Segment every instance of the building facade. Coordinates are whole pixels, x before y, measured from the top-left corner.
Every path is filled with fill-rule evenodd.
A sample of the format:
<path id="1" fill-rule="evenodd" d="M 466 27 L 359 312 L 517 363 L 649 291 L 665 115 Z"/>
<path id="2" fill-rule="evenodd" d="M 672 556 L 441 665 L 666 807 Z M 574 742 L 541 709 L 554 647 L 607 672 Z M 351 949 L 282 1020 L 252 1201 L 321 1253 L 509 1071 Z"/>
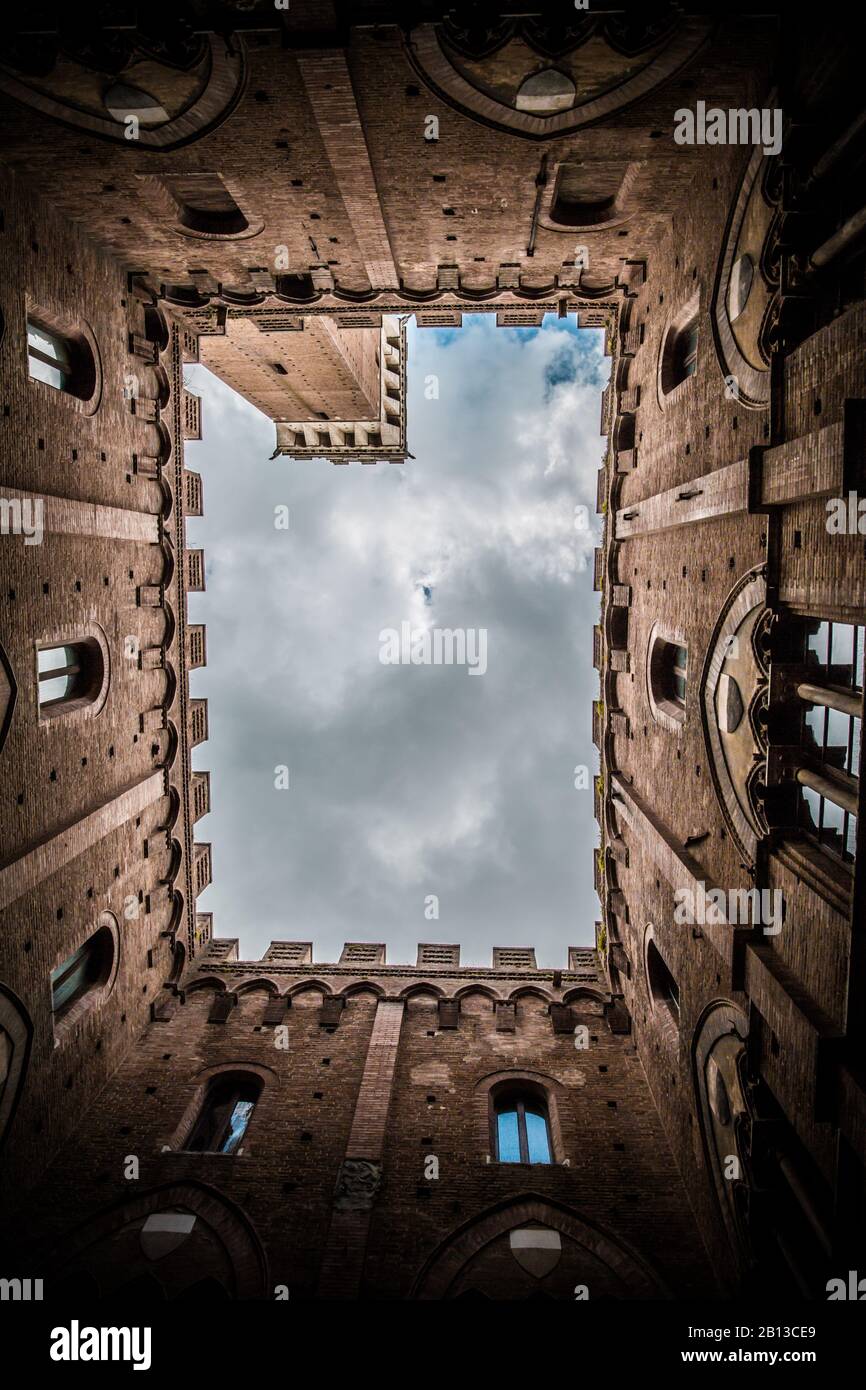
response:
<path id="1" fill-rule="evenodd" d="M 860 787 L 866 570 L 863 510 L 866 288 L 859 191 L 864 155 L 854 58 L 820 16 L 805 34 L 761 13 L 716 17 L 705 8 L 510 16 L 422 3 L 410 12 L 322 3 L 227 6 L 219 33 L 182 7 L 156 29 L 144 11 L 77 32 L 22 22 L 0 70 L 3 433 L 0 625 L 0 1085 L 6 1245 L 54 1287 L 165 1297 L 527 1297 L 645 1298 L 780 1293 L 814 1298 L 864 1251 L 866 1112 L 863 1075 L 864 901 Z M 183 362 L 201 361 L 276 421 L 276 454 L 373 463 L 406 458 L 405 323 L 458 328 L 466 312 L 495 312 L 502 326 L 538 326 L 547 312 L 605 329 L 613 365 L 600 423 L 609 445 L 597 492 L 604 535 L 594 565 L 602 615 L 595 631 L 599 923 L 595 950 L 572 952 L 567 971 L 537 971 L 531 953 L 495 951 L 491 970 L 463 969 L 453 947 L 422 946 L 416 966 L 386 966 L 383 947 L 350 945 L 336 965 L 314 964 L 305 943 L 274 943 L 262 963 L 241 962 L 195 903 L 211 876 L 210 849 L 194 832 L 210 803 L 208 774 L 191 772 L 190 749 L 207 736 L 207 702 L 189 699 L 187 671 L 206 663 L 205 629 L 186 621 L 186 593 L 205 586 L 204 554 L 186 544 L 185 517 L 202 512 L 202 480 L 183 466 L 183 439 L 202 437 L 199 400 L 183 386 Z"/>

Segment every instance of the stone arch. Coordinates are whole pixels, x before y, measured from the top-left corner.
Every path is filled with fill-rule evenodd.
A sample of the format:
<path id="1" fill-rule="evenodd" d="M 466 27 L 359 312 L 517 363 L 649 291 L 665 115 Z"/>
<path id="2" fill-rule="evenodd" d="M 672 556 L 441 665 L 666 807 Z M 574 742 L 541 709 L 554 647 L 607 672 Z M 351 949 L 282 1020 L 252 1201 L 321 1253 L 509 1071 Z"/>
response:
<path id="1" fill-rule="evenodd" d="M 33 1031 L 31 1019 L 22 1002 L 7 985 L 0 983 L 0 1147 L 13 1119 L 25 1080 Z"/>
<path id="2" fill-rule="evenodd" d="M 0 751 L 3 748 L 11 726 L 17 698 L 17 684 L 11 664 L 1 643 L 0 645 Z"/>
<path id="3" fill-rule="evenodd" d="M 264 1298 L 268 1286 L 266 1257 L 259 1236 L 241 1208 L 214 1188 L 194 1180 L 162 1184 L 127 1200 L 115 1203 L 83 1221 L 52 1250 L 45 1264 L 61 1281 L 87 1274 L 95 1280 L 104 1298 L 130 1281 L 159 1273 L 159 1281 L 169 1298 L 177 1297 L 201 1279 L 209 1277 L 221 1282 L 232 1299 Z M 175 1234 L 145 1228 L 148 1218 L 161 1215 L 186 1217 Z"/>
<path id="4" fill-rule="evenodd" d="M 309 980 L 304 980 L 295 985 L 291 986 L 286 992 L 286 998 L 292 999 L 301 994 L 312 991 L 320 992 L 325 997 L 332 997 L 333 991 L 327 983 L 319 979 L 311 979 Z"/>
<path id="5" fill-rule="evenodd" d="M 273 980 L 263 976 L 256 976 L 243 981 L 233 988 L 238 997 L 257 991 L 264 991 L 271 997 L 279 997 L 279 985 Z"/>
<path id="6" fill-rule="evenodd" d="M 461 1276 L 468 1271 L 476 1256 L 501 1235 L 532 1223 L 557 1232 L 582 1249 L 593 1263 L 606 1268 L 612 1285 L 619 1289 L 621 1297 L 635 1299 L 670 1298 L 669 1291 L 654 1270 L 632 1247 L 572 1209 L 536 1193 L 528 1192 L 497 1205 L 449 1235 L 427 1260 L 417 1276 L 410 1296 L 416 1299 L 446 1299 L 457 1291 Z"/>
<path id="7" fill-rule="evenodd" d="M 356 995 L 363 993 L 372 993 L 377 999 L 385 997 L 385 990 L 381 985 L 375 982 L 366 979 L 352 983 L 339 992 L 338 997 L 342 997 L 347 1000 Z"/>
<path id="8" fill-rule="evenodd" d="M 224 122 L 240 99 L 246 78 L 246 61 L 243 47 L 229 48 L 220 35 L 207 35 L 204 41 L 205 47 L 197 66 L 203 77 L 191 104 L 172 117 L 152 125 L 142 120 L 137 133 L 137 143 L 144 149 L 164 150 L 177 148 L 197 140 Z M 84 109 L 31 84 L 26 74 L 7 71 L 0 75 L 0 90 L 17 101 L 66 125 L 121 144 L 126 140 L 126 122 L 109 114 L 110 108 L 100 111 Z M 166 66 L 169 71 L 176 65 L 170 61 Z M 134 47 L 129 58 L 136 57 Z"/>
<path id="9" fill-rule="evenodd" d="M 209 989 L 219 994 L 227 992 L 227 985 L 225 981 L 215 976 L 202 976 L 193 980 L 184 987 L 184 992 L 187 996 L 200 991 Z"/>
<path id="10" fill-rule="evenodd" d="M 692 58 L 711 33 L 711 22 L 703 17 L 688 17 L 675 28 L 661 48 L 640 70 L 603 93 L 565 109 L 542 114 L 510 105 L 469 79 L 468 73 L 459 68 L 443 43 L 437 25 L 429 23 L 414 26 L 405 39 L 407 56 L 421 79 L 445 103 L 471 119 L 521 138 L 538 141 L 562 136 L 605 118 L 642 97 L 651 89 L 666 81 Z"/>
<path id="11" fill-rule="evenodd" d="M 418 994 L 431 994 L 438 998 L 446 998 L 446 992 L 442 987 L 431 982 L 416 982 L 404 988 L 400 993 L 399 998 L 406 1000 Z M 459 997 L 459 993 L 454 997 Z"/>
<path id="12" fill-rule="evenodd" d="M 756 308 L 765 303 L 769 309 L 773 301 L 773 288 L 762 275 L 763 255 L 772 227 L 772 209 L 766 200 L 764 175 L 770 162 L 760 147 L 756 146 L 746 167 L 736 196 L 730 210 L 713 287 L 710 316 L 719 367 L 724 378 L 734 377 L 737 384 L 737 400 L 745 409 L 767 409 L 770 397 L 770 365 L 750 361 L 741 343 L 742 320 L 735 329 L 730 313 L 729 288 L 736 261 L 746 250 L 754 260 L 753 300 Z M 761 336 L 761 322 L 753 326 L 754 354 L 760 354 Z M 775 93 L 768 96 L 768 105 L 774 105 Z M 763 246 L 759 236 L 763 229 Z M 760 227 L 761 219 L 768 225 Z"/>
<path id="13" fill-rule="evenodd" d="M 727 594 L 709 639 L 699 685 L 699 706 L 711 777 L 726 825 L 738 849 L 751 866 L 756 862 L 759 842 L 766 837 L 767 827 L 756 793 L 761 789 L 752 778 L 750 795 L 750 762 L 766 752 L 759 726 L 742 715 L 758 708 L 767 695 L 769 670 L 766 654 L 753 639 L 753 633 L 762 631 L 760 625 L 767 601 L 766 573 L 762 565 L 744 573 Z M 733 719 L 727 716 L 733 692 L 740 706 Z"/>
<path id="14" fill-rule="evenodd" d="M 706 1161 L 706 1170 L 713 1187 L 719 1212 L 738 1265 L 743 1265 L 746 1249 L 746 1235 L 738 1212 L 737 1187 L 743 1188 L 743 1183 L 734 1183 L 724 1177 L 720 1148 L 735 1155 L 740 1151 L 737 1134 L 740 1115 L 747 1116 L 747 1107 L 737 1066 L 739 1055 L 744 1051 L 748 1034 L 748 1020 L 743 1011 L 727 999 L 716 999 L 706 1007 L 697 1022 L 692 1039 L 691 1056 L 700 1133 Z"/>
<path id="15" fill-rule="evenodd" d="M 516 1003 L 520 999 L 529 996 L 535 997 L 548 1004 L 553 1002 L 553 997 L 552 992 L 536 985 L 521 985 L 514 988 L 507 996 L 507 1002 L 512 1003 Z"/>
<path id="16" fill-rule="evenodd" d="M 577 986 L 564 993 L 562 1002 L 566 1004 L 575 1004 L 585 999 L 590 1000 L 603 1006 L 607 1001 L 607 997 L 603 991 L 585 986 Z"/>

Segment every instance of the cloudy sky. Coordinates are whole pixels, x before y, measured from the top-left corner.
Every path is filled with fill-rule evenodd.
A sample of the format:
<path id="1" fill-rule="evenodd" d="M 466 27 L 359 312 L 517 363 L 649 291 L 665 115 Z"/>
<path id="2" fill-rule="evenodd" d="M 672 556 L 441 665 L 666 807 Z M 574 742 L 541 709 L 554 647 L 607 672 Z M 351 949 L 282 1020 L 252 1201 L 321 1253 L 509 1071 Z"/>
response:
<path id="1" fill-rule="evenodd" d="M 598 759 L 591 741 L 591 703 L 598 689 L 592 665 L 592 625 L 599 609 L 592 588 L 595 486 L 604 444 L 598 433 L 600 393 L 609 372 L 600 334 L 548 316 L 542 331 L 496 329 L 493 315 L 467 315 L 459 331 L 409 330 L 409 447 L 416 459 L 377 467 L 270 458 L 274 424 L 202 367 L 188 368 L 188 385 L 203 396 L 203 442 L 187 444 L 187 463 L 203 476 L 205 517 L 188 522 L 188 541 L 205 547 L 207 593 L 190 596 L 190 618 L 207 623 L 208 667 L 191 674 L 192 695 L 209 697 L 209 741 L 194 751 L 194 767 L 211 769 L 212 812 L 197 825 L 196 839 L 212 842 L 214 881 L 198 904 L 214 913 L 215 935 L 240 937 L 241 958 L 258 959 L 272 939 L 312 940 L 317 961 L 335 961 L 345 940 L 385 941 L 389 963 L 414 963 L 418 941 L 461 942 L 463 963 L 489 965 L 492 945 L 535 945 L 539 965 L 566 966 L 568 945 L 591 944 L 598 907 L 592 884 L 592 856 L 597 837 L 591 785 Z M 382 664 L 380 633 L 406 622 L 417 628 L 486 631 L 486 672 L 470 675 L 467 666 Z M 589 767 L 590 786 L 575 790 L 575 766 Z M 587 507 L 588 526 L 576 529 L 575 506 Z M 288 530 L 274 522 L 288 507 Z"/>

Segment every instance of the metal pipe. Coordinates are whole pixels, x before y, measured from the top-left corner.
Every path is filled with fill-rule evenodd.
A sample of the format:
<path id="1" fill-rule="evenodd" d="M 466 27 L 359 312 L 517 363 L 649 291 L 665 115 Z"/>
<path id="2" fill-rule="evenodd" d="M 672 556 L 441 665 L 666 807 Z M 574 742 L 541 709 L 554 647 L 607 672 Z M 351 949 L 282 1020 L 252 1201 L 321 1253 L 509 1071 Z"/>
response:
<path id="1" fill-rule="evenodd" d="M 845 715 L 853 717 L 862 717 L 863 711 L 862 696 L 851 690 L 836 686 L 822 686 L 805 682 L 797 685 L 797 695 L 805 702 L 837 710 Z"/>
<path id="2" fill-rule="evenodd" d="M 812 254 L 810 260 L 813 267 L 817 269 L 823 268 L 860 235 L 866 228 L 866 208 L 861 208 L 844 222 L 842 226 Z"/>
<path id="3" fill-rule="evenodd" d="M 866 110 L 864 110 L 833 144 L 829 148 L 816 163 L 812 172 L 810 182 L 819 180 L 824 177 L 837 162 L 851 141 L 857 137 L 866 125 Z"/>
<path id="4" fill-rule="evenodd" d="M 858 815 L 858 796 L 856 780 L 851 779 L 854 785 L 850 788 L 804 767 L 799 767 L 796 772 L 796 780 L 802 785 L 809 788 L 854 816 Z"/>

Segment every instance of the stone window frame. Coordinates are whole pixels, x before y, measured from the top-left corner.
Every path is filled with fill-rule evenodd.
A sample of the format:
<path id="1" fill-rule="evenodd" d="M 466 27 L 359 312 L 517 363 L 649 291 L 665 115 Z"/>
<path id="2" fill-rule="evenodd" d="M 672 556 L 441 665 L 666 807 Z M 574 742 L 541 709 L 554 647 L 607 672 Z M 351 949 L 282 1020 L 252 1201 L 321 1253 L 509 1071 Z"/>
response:
<path id="1" fill-rule="evenodd" d="M 657 364 L 657 397 L 660 408 L 663 412 L 680 400 L 691 391 L 699 372 L 701 333 L 701 317 L 702 285 L 699 279 L 690 296 L 676 311 L 671 310 L 666 320 L 662 335 Z M 692 322 L 697 323 L 697 337 L 695 370 L 672 385 L 668 384 L 670 380 L 672 359 L 677 340 Z"/>
<path id="2" fill-rule="evenodd" d="M 24 329 L 24 347 L 27 366 L 28 386 L 46 399 L 88 416 L 95 414 L 100 407 L 103 389 L 103 374 L 102 361 L 97 339 L 89 322 L 82 315 L 72 318 L 51 297 L 36 299 L 27 293 L 25 304 Z M 63 341 L 68 346 L 73 363 L 73 387 L 55 387 L 32 376 L 29 369 L 28 329 L 31 323 Z"/>
<path id="3" fill-rule="evenodd" d="M 657 620 L 651 628 L 647 643 L 645 672 L 647 697 L 653 720 L 668 731 L 679 735 L 687 719 L 689 679 L 686 675 L 686 694 L 682 704 L 666 696 L 659 686 L 657 670 L 658 660 L 657 649 L 663 644 L 669 647 L 683 647 L 688 655 L 689 644 L 681 629 L 668 627 Z"/>
<path id="4" fill-rule="evenodd" d="M 160 171 L 135 175 L 142 185 L 142 192 L 151 202 L 156 214 L 164 216 L 175 233 L 186 238 L 207 242 L 227 243 L 245 241 L 260 235 L 264 227 L 264 220 L 253 215 L 245 189 L 237 179 L 212 168 L 192 169 L 164 168 Z M 183 206 L 171 190 L 169 181 L 192 176 L 218 177 L 226 192 L 233 200 L 247 224 L 244 229 L 229 233 L 200 230 L 184 224 L 181 219 Z"/>
<path id="5" fill-rule="evenodd" d="M 250 1153 L 248 1136 L 266 1091 L 279 1083 L 279 1076 L 274 1070 L 260 1063 L 238 1058 L 201 1068 L 196 1074 L 194 1092 L 184 1107 L 181 1118 L 172 1132 L 167 1144 L 159 1147 L 161 1152 L 200 1152 L 187 1150 L 185 1146 L 197 1122 L 211 1084 L 224 1074 L 248 1073 L 261 1083 L 259 1094 L 246 1128 L 240 1148 L 233 1153 L 201 1152 L 199 1156 L 213 1159 L 232 1160 L 244 1157 Z"/>
<path id="6" fill-rule="evenodd" d="M 673 981 L 677 984 L 676 978 L 669 965 L 666 957 L 659 948 L 656 930 L 653 924 L 648 924 L 644 932 L 643 951 L 644 977 L 645 988 L 651 1011 L 658 1024 L 660 1034 L 667 1045 L 676 1048 L 680 1035 L 680 1011 L 678 1002 L 676 1018 L 672 1009 L 654 988 L 651 949 L 655 952 Z M 677 991 L 679 997 L 679 985 Z"/>
<path id="7" fill-rule="evenodd" d="M 634 212 L 631 191 L 642 170 L 641 161 L 609 160 L 577 161 L 588 164 L 590 171 L 593 163 L 618 164 L 621 174 L 619 185 L 610 207 L 600 216 L 579 222 L 562 222 L 553 215 L 557 204 L 557 194 L 565 166 L 574 161 L 575 156 L 566 152 L 554 165 L 543 192 L 539 215 L 539 225 L 546 230 L 574 237 L 584 232 L 595 233 L 622 226 L 631 220 Z M 586 273 L 592 274 L 591 261 Z"/>
<path id="8" fill-rule="evenodd" d="M 55 959 L 52 971 L 69 959 L 70 955 L 102 932 L 109 933 L 111 940 L 111 958 L 103 979 L 97 982 L 81 996 L 58 1018 L 51 1007 L 51 1014 L 55 1049 L 59 1047 L 77 1028 L 82 1019 L 96 1009 L 102 1007 L 114 989 L 119 971 L 121 947 L 119 923 L 113 912 L 105 911 L 99 914 L 94 930 L 87 933 L 83 941 L 71 951 L 67 944 Z"/>
<path id="9" fill-rule="evenodd" d="M 501 1166 L 510 1169 L 520 1168 L 528 1171 L 540 1167 L 548 1168 L 562 1165 L 565 1158 L 558 1104 L 559 1094 L 566 1092 L 561 1082 L 549 1074 L 534 1070 L 506 1069 L 488 1074 L 475 1083 L 473 1101 L 479 1150 L 485 1156 L 485 1164 L 500 1166 L 496 1159 L 496 1131 L 495 1094 L 507 1088 L 534 1093 L 543 1103 L 546 1111 L 551 1160 L 550 1164 L 508 1163 Z"/>
<path id="10" fill-rule="evenodd" d="M 32 666 L 38 725 L 47 726 L 62 718 L 78 722 L 97 717 L 105 705 L 111 681 L 111 660 L 107 635 L 99 624 L 92 622 L 81 627 L 69 622 L 60 628 L 45 629 L 33 642 Z M 93 642 L 98 648 L 102 667 L 98 685 L 94 682 L 93 688 L 86 693 L 43 706 L 39 704 L 38 695 L 39 678 L 38 651 L 58 647 L 79 645 Z"/>

